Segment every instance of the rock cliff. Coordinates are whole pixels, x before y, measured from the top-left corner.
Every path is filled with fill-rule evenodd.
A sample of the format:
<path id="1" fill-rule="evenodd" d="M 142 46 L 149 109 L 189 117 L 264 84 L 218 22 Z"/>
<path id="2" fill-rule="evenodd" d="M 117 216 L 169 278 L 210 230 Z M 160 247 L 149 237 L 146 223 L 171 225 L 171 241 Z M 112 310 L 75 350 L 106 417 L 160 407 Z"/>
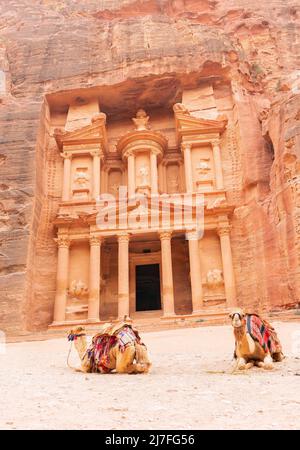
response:
<path id="1" fill-rule="evenodd" d="M 50 132 L 46 95 L 72 90 L 116 85 L 127 80 L 128 99 L 135 94 L 133 80 L 145 77 L 161 80 L 154 84 L 153 91 L 158 97 L 164 83 L 172 83 L 174 73 L 183 79 L 194 72 L 205 79 L 219 74 L 231 83 L 234 96 L 234 115 L 238 130 L 238 143 L 226 157 L 232 166 L 233 182 L 228 195 L 235 207 L 232 232 L 233 255 L 235 264 L 239 302 L 247 308 L 268 307 L 285 307 L 298 304 L 300 291 L 300 161 L 300 9 L 298 0 L 264 0 L 251 2 L 244 0 L 83 0 L 12 0 L 8 2 L 0 0 L 0 328 L 10 333 L 21 333 L 28 329 L 44 329 L 50 322 L 53 315 L 48 293 L 43 291 L 43 284 L 55 270 L 50 263 L 55 248 L 49 244 L 53 236 L 51 229 L 41 233 L 42 222 L 47 221 L 43 205 L 47 191 L 47 176 L 44 172 L 44 151 Z M 37 256 L 36 247 L 40 242 L 47 242 Z M 50 283 L 46 290 L 53 291 L 54 285 Z"/>

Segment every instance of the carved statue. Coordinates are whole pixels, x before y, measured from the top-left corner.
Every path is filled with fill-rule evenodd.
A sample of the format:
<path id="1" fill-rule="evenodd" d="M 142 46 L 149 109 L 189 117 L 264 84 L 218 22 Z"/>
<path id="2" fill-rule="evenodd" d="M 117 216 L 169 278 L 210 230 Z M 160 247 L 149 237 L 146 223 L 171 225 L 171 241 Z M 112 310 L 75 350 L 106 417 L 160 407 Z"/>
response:
<path id="1" fill-rule="evenodd" d="M 77 185 L 84 186 L 88 183 L 90 178 L 88 174 L 85 170 L 77 170 L 74 177 L 74 181 Z"/>
<path id="2" fill-rule="evenodd" d="M 147 130 L 149 127 L 148 123 L 149 121 L 149 117 L 143 109 L 139 109 L 136 114 L 136 117 L 132 119 L 136 127 L 136 130 L 139 131 Z"/>
<path id="3" fill-rule="evenodd" d="M 69 295 L 71 295 L 75 297 L 80 298 L 87 295 L 88 293 L 88 289 L 84 282 L 83 282 L 80 280 L 73 280 L 69 289 Z"/>
<path id="4" fill-rule="evenodd" d="M 208 161 L 209 163 L 209 158 L 202 158 L 198 163 L 196 167 L 197 172 L 202 178 L 207 176 L 210 171 L 210 167 Z"/>
<path id="5" fill-rule="evenodd" d="M 142 186 L 144 186 L 148 184 L 148 181 L 149 169 L 147 165 L 144 165 L 140 167 L 139 171 L 141 183 Z"/>
<path id="6" fill-rule="evenodd" d="M 207 273 L 206 277 L 208 285 L 213 288 L 223 283 L 223 275 L 221 270 L 219 269 L 210 269 Z"/>
<path id="7" fill-rule="evenodd" d="M 170 187 L 170 193 L 177 193 L 179 189 L 179 183 L 178 176 L 174 176 L 170 179 L 169 183 Z"/>

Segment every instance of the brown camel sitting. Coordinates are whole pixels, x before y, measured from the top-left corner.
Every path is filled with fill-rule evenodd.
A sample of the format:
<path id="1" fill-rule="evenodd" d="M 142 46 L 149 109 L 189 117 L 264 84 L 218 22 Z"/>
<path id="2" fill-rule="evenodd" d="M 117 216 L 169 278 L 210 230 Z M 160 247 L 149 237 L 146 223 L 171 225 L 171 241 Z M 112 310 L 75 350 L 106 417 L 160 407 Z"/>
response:
<path id="1" fill-rule="evenodd" d="M 235 356 L 237 359 L 237 367 L 239 370 L 248 369 L 256 365 L 265 369 L 273 369 L 273 361 L 276 362 L 282 361 L 283 357 L 282 348 L 274 328 L 266 321 L 255 314 L 246 314 L 241 310 L 234 310 L 229 316 L 231 319 L 234 330 L 235 344 Z"/>
<path id="2" fill-rule="evenodd" d="M 116 325 L 106 324 L 103 328 L 101 332 L 93 336 L 91 345 L 87 347 L 86 335 L 84 327 L 78 327 L 71 330 L 68 334 L 68 340 L 73 341 L 81 361 L 81 369 L 75 369 L 84 372 L 108 373 L 114 370 L 118 373 L 126 373 L 130 374 L 145 373 L 149 371 L 151 364 L 148 355 L 146 346 L 141 341 L 138 332 L 125 322 L 122 322 Z"/>

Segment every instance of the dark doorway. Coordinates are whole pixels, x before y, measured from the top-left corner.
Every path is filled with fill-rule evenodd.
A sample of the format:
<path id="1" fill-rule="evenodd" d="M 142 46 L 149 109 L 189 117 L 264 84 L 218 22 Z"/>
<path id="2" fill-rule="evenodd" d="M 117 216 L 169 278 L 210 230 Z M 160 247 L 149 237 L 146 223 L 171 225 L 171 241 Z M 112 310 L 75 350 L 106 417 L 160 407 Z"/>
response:
<path id="1" fill-rule="evenodd" d="M 158 310 L 161 309 L 160 286 L 160 279 L 159 264 L 151 264 L 149 265 L 140 265 L 136 266 L 136 311 Z"/>

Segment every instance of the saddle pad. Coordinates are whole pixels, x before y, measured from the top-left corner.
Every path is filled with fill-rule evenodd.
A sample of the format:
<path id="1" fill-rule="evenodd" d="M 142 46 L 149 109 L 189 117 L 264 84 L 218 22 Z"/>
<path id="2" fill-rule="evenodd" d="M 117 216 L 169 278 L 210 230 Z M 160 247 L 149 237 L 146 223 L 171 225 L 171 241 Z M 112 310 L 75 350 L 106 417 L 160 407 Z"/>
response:
<path id="1" fill-rule="evenodd" d="M 246 320 L 247 330 L 251 337 L 255 340 L 261 345 L 265 352 L 270 352 L 271 356 L 272 354 L 281 352 L 282 348 L 280 342 L 276 333 L 274 329 L 267 321 L 262 319 L 255 314 L 248 314 Z"/>

